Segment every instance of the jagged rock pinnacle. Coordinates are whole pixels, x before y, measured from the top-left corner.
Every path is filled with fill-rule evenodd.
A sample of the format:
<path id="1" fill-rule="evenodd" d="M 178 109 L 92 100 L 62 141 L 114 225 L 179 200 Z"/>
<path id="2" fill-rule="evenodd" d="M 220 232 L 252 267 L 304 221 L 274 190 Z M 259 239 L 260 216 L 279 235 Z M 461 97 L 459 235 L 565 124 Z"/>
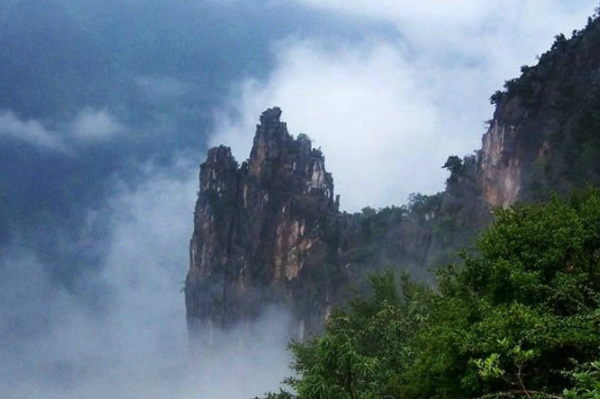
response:
<path id="1" fill-rule="evenodd" d="M 188 324 L 192 337 L 199 336 L 206 341 L 206 331 L 215 328 L 225 329 L 241 322 L 248 322 L 268 305 L 288 306 L 303 329 L 321 325 L 334 297 L 329 282 L 334 280 L 321 277 L 327 260 L 335 266 L 339 239 L 337 226 L 339 202 L 334 199 L 333 177 L 326 171 L 324 158 L 320 151 L 311 150 L 310 141 L 306 135 L 295 138 L 289 134 L 285 123 L 280 120 L 281 108 L 275 107 L 262 112 L 249 159 L 238 167 L 229 148 L 222 146 L 209 150 L 206 162 L 201 165 L 200 178 L 200 191 L 195 210 L 193 235 L 190 246 L 190 266 L 185 287 Z M 317 291 L 311 296 L 306 295 L 306 287 Z M 337 273 L 330 265 L 328 273 Z"/>

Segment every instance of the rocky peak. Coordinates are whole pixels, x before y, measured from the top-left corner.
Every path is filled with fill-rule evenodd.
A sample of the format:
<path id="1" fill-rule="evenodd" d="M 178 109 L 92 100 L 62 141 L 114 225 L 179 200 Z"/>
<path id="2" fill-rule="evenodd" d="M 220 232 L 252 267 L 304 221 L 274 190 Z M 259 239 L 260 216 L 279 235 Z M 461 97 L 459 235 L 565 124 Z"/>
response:
<path id="1" fill-rule="evenodd" d="M 206 162 L 201 165 L 200 182 L 201 190 L 207 191 L 212 190 L 219 193 L 226 187 L 226 182 L 231 179 L 223 179 L 228 176 L 231 178 L 235 177 L 237 173 L 238 165 L 233 156 L 230 147 L 220 146 L 211 149 L 208 151 Z"/>
<path id="2" fill-rule="evenodd" d="M 200 191 L 195 210 L 194 231 L 190 246 L 190 267 L 186 281 L 186 303 L 188 324 L 193 335 L 208 336 L 204 333 L 215 327 L 224 328 L 254 318 L 264 307 L 275 304 L 289 307 L 296 316 L 296 321 L 306 326 L 320 324 L 332 295 L 327 280 L 314 281 L 328 262 L 334 265 L 337 229 L 338 201 L 334 199 L 333 179 L 325 168 L 325 160 L 320 150 L 314 150 L 308 136 L 300 134 L 296 139 L 287 130 L 287 125 L 280 120 L 281 111 L 278 107 L 264 111 L 257 126 L 249 160 L 238 167 L 229 148 L 221 146 L 209 150 L 206 161 L 200 166 Z M 307 286 L 320 287 L 313 297 L 298 299 L 299 293 Z"/>
<path id="3" fill-rule="evenodd" d="M 267 110 L 263 112 L 260 118 L 261 123 L 257 126 L 249 161 L 249 165 L 250 173 L 257 177 L 263 177 L 263 166 L 267 163 L 271 164 L 273 161 L 278 159 L 293 140 L 287 130 L 287 124 L 280 122 L 281 110 L 276 107 Z"/>

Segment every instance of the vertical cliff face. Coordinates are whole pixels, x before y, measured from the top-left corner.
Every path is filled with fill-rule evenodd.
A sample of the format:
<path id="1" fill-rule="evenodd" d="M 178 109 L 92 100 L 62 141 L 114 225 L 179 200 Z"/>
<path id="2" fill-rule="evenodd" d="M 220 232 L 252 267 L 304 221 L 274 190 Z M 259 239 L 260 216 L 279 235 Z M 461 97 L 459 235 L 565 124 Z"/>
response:
<path id="1" fill-rule="evenodd" d="M 540 57 L 537 66 L 522 66 L 522 76 L 506 82 L 504 91 L 497 91 L 490 100 L 497 106 L 488 131 L 484 136 L 480 164 L 482 175 L 481 183 L 484 197 L 491 206 L 508 206 L 518 201 L 545 200 L 552 192 L 565 193 L 588 184 L 600 185 L 600 73 L 600 19 L 589 19 L 587 26 L 580 31 L 574 31 L 570 39 L 558 34 L 551 49 Z"/>
<path id="2" fill-rule="evenodd" d="M 286 124 L 280 121 L 281 110 L 273 107 L 261 115 L 249 160 L 238 166 L 227 147 L 218 147 L 210 150 L 200 172 L 200 191 L 194 214 L 194 231 L 190 246 L 191 260 L 185 288 L 188 325 L 192 333 L 210 337 L 211 329 L 231 327 L 235 324 L 250 321 L 271 304 L 284 305 L 294 313 L 299 324 L 316 326 L 324 317 L 334 289 L 327 278 L 320 278 L 328 264 L 335 265 L 335 244 L 338 235 L 337 224 L 338 205 L 334 197 L 333 179 L 326 170 L 324 158 L 319 150 L 313 149 L 309 138 L 304 135 L 294 138 L 287 132 Z"/>
<path id="3" fill-rule="evenodd" d="M 491 207 L 507 207 L 515 203 L 519 195 L 521 188 L 521 177 L 520 158 L 516 144 L 517 130 L 515 126 L 507 125 L 494 120 L 488 131 L 483 135 L 482 146 L 481 166 L 482 174 L 482 189 L 485 200 Z"/>

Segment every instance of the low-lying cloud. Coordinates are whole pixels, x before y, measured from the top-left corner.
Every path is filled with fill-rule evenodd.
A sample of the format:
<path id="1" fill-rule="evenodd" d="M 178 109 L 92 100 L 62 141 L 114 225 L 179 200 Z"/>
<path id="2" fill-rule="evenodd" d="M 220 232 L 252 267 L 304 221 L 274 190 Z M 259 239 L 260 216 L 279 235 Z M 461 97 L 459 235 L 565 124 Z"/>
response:
<path id="1" fill-rule="evenodd" d="M 66 152 L 66 147 L 60 138 L 53 132 L 44 127 L 41 123 L 35 120 L 24 120 L 17 117 L 13 111 L 5 110 L 0 113 L 0 136 L 5 136 L 24 141 L 31 145 L 55 151 Z"/>
<path id="2" fill-rule="evenodd" d="M 9 137 L 14 140 L 23 141 L 34 147 L 51 151 L 61 152 L 66 154 L 75 152 L 74 146 L 93 145 L 108 141 L 127 131 L 126 127 L 119 122 L 117 118 L 105 109 L 84 108 L 69 122 L 56 124 L 46 123 L 38 120 L 21 118 L 10 110 L 0 110 L 0 136 Z"/>
<path id="3" fill-rule="evenodd" d="M 117 119 L 106 110 L 95 110 L 90 108 L 86 108 L 79 113 L 70 125 L 70 130 L 72 137 L 81 142 L 97 142 L 110 139 L 117 134 L 125 130 L 124 126 L 116 120 Z"/>
<path id="4" fill-rule="evenodd" d="M 182 287 L 188 265 L 188 244 L 192 226 L 192 211 L 197 189 L 197 168 L 194 162 L 181 159 L 165 169 L 150 165 L 140 168 L 140 181 L 134 185 L 115 178 L 112 197 L 102 209 L 90 210 L 90 229 L 94 228 L 93 219 L 101 218 L 109 223 L 109 241 L 100 267 L 82 274 L 75 286 L 67 288 L 51 280 L 47 266 L 28 252 L 26 246 L 8 248 L 1 257 L 0 306 L 0 396 L 6 398 L 50 399 L 109 398 L 178 398 L 248 398 L 276 388 L 287 372 L 286 334 L 281 333 L 286 325 L 286 313 L 279 311 L 265 315 L 251 350 L 242 350 L 239 345 L 246 331 L 242 329 L 224 333 L 220 339 L 223 345 L 218 351 L 204 352 L 197 362 L 190 362 Z M 82 252 L 95 243 L 83 238 L 78 244 Z M 80 264 L 75 267 L 84 270 L 92 265 Z"/>

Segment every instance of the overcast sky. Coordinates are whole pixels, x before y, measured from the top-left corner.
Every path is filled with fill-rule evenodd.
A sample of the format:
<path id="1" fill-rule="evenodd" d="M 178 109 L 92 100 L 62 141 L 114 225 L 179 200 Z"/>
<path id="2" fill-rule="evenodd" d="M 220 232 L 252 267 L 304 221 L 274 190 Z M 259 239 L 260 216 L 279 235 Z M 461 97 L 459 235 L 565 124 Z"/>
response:
<path id="1" fill-rule="evenodd" d="M 291 134 L 306 133 L 322 148 L 344 211 L 403 204 L 411 192 L 433 193 L 444 189 L 445 171 L 441 167 L 449 155 L 468 155 L 479 148 L 485 122 L 493 116 L 489 96 L 551 46 L 555 35 L 584 27 L 598 0 L 457 0 L 453 1 L 335 0 L 3 0 L 0 4 L 0 302 L 0 397 L 52 398 L 85 397 L 177 397 L 248 398 L 272 388 L 286 372 L 283 339 L 266 354 L 223 366 L 241 376 L 235 385 L 223 376 L 206 377 L 208 369 L 195 370 L 191 379 L 169 379 L 186 359 L 185 309 L 181 287 L 186 274 L 198 169 L 210 145 L 230 144 L 239 162 L 247 158 L 260 112 L 269 107 L 280 106 Z M 263 321 L 271 325 L 283 315 L 273 312 Z M 257 370 L 247 367 L 251 361 L 262 365 Z M 216 365 L 224 358 L 209 358 Z"/>

